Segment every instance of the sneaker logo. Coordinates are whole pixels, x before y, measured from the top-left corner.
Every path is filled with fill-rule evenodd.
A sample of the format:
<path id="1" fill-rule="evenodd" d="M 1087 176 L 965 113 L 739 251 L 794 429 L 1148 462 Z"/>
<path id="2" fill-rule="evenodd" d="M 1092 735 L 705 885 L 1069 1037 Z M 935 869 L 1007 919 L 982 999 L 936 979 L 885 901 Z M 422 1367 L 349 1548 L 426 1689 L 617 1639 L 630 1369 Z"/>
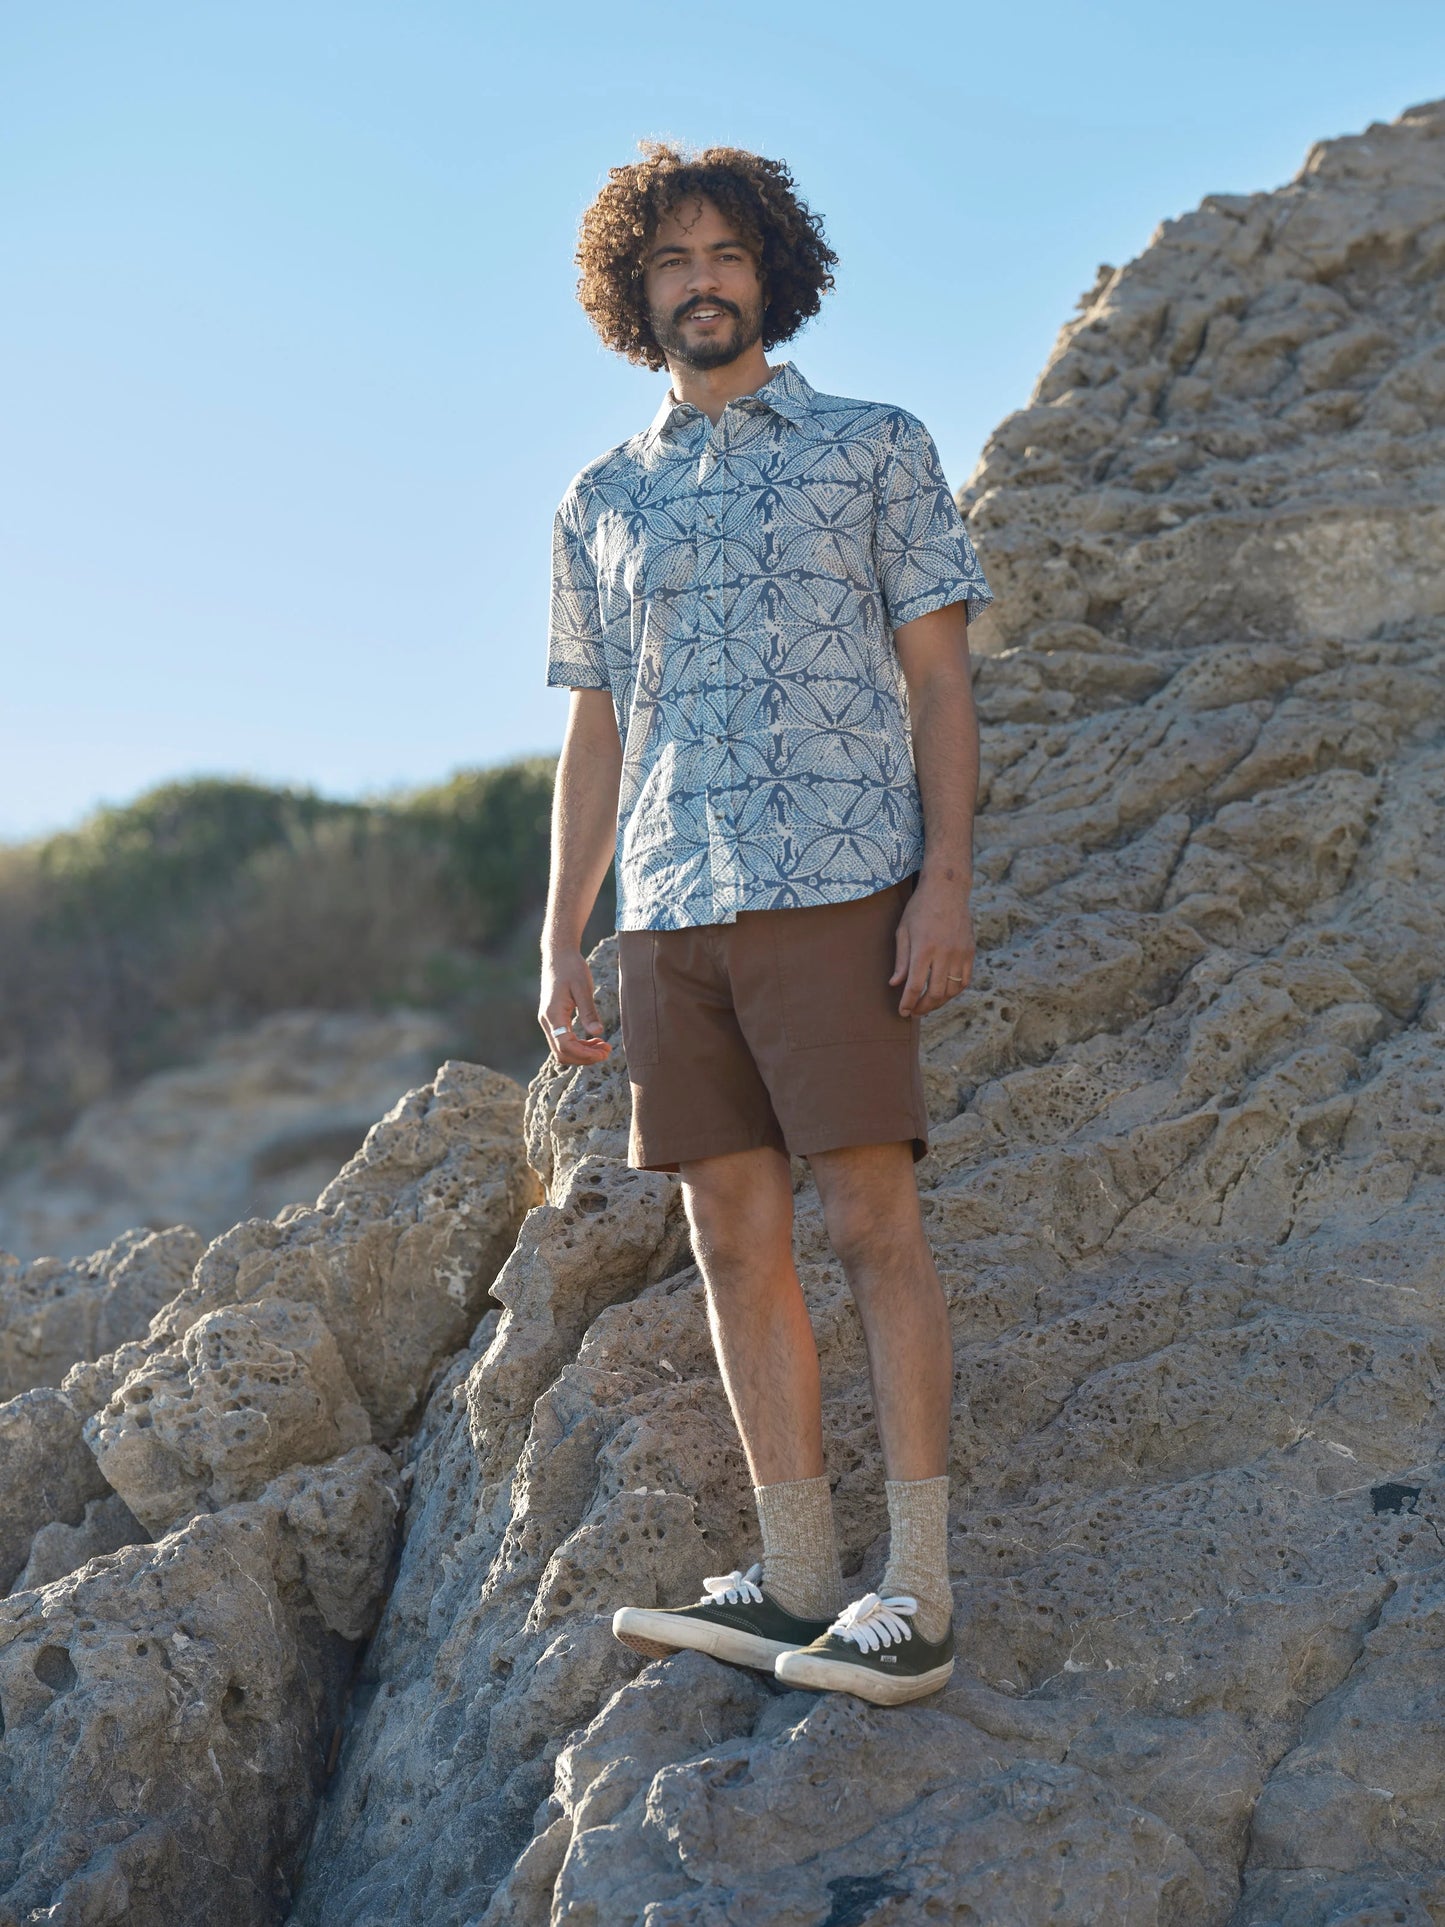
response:
<path id="1" fill-rule="evenodd" d="M 897 1664 L 897 1655 L 891 1654 L 879 1654 L 879 1663 L 882 1665 Z"/>

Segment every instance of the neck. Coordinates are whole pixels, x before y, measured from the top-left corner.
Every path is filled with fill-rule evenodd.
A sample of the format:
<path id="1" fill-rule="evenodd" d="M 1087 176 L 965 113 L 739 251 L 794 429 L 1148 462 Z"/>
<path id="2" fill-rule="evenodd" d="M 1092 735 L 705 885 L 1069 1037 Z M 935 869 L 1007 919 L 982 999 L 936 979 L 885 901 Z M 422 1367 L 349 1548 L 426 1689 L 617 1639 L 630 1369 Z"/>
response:
<path id="1" fill-rule="evenodd" d="M 760 342 L 732 362 L 711 369 L 697 370 L 668 361 L 672 393 L 676 400 L 697 407 L 715 425 L 729 401 L 753 393 L 765 383 L 775 371 L 769 365 Z"/>

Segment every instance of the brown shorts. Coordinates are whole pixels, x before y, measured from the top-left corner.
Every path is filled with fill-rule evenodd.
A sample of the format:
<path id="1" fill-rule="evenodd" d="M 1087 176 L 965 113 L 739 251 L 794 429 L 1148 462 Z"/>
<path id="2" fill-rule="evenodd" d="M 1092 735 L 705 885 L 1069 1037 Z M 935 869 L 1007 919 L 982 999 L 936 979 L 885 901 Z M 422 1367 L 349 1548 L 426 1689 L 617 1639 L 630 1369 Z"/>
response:
<path id="1" fill-rule="evenodd" d="M 797 1156 L 850 1145 L 911 1139 L 915 1162 L 927 1152 L 928 1121 L 919 1061 L 920 1017 L 898 1015 L 903 985 L 891 985 L 898 920 L 917 882 L 917 872 L 879 892 L 843 903 L 739 912 L 734 923 L 680 929 L 618 932 L 621 1023 L 632 1096 L 629 1166 L 675 1172 L 681 1161 L 766 1145 Z"/>

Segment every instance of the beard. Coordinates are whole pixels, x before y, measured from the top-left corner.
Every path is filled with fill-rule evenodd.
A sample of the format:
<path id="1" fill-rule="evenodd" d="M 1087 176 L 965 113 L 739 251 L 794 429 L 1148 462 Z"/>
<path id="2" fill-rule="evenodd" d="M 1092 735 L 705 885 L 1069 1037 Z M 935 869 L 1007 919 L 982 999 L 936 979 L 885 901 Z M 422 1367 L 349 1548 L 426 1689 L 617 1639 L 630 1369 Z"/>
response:
<path id="1" fill-rule="evenodd" d="M 666 319 L 654 310 L 651 318 L 656 341 L 668 359 L 695 371 L 711 370 L 731 363 L 754 347 L 762 338 L 763 303 L 761 297 L 752 310 L 740 311 L 733 303 L 717 300 L 693 300 Z M 721 329 L 711 338 L 686 339 L 683 324 L 687 315 L 700 307 L 715 307 L 732 317 L 731 325 Z"/>

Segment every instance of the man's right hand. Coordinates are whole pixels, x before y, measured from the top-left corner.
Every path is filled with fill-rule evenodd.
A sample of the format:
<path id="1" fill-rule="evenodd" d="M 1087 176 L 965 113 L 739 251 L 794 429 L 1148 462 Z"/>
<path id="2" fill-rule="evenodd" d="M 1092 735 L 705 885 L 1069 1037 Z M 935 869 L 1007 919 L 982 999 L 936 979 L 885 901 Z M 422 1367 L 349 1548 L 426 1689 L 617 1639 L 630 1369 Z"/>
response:
<path id="1" fill-rule="evenodd" d="M 604 1027 L 597 1013 L 591 974 L 579 949 L 555 953 L 543 962 L 539 1021 L 547 1038 L 549 1051 L 557 1064 L 574 1066 L 606 1062 L 612 1047 L 603 1034 Z M 580 1021 L 584 1036 L 572 1027 L 574 1016 Z M 559 1034 L 555 1027 L 566 1027 Z"/>

